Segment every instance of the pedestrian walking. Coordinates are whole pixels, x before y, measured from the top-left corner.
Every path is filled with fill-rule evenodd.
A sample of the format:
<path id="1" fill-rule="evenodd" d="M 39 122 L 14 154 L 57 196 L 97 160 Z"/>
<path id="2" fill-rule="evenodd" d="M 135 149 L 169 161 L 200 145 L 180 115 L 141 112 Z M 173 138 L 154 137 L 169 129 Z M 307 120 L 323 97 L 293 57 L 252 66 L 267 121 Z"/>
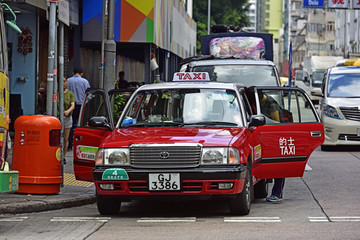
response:
<path id="1" fill-rule="evenodd" d="M 90 85 L 87 79 L 83 78 L 83 72 L 81 68 L 74 68 L 73 72 L 73 76 L 67 79 L 68 83 L 67 84 L 67 89 L 74 93 L 76 102 L 75 104 L 75 108 L 72 115 L 73 123 L 70 134 L 69 142 L 69 146 L 68 150 L 72 150 L 73 144 L 73 139 L 74 131 L 78 123 L 78 120 L 81 107 L 82 104 L 85 96 L 86 89 L 90 88 Z"/>

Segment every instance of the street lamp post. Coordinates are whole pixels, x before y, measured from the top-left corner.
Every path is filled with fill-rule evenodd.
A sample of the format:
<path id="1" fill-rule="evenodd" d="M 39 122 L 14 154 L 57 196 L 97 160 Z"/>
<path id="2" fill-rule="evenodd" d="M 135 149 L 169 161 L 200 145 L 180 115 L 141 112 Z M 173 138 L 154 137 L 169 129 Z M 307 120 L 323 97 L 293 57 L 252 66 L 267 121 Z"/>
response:
<path id="1" fill-rule="evenodd" d="M 211 0 L 208 0 L 208 34 L 210 34 L 210 16 L 211 12 L 210 14 L 211 10 Z"/>

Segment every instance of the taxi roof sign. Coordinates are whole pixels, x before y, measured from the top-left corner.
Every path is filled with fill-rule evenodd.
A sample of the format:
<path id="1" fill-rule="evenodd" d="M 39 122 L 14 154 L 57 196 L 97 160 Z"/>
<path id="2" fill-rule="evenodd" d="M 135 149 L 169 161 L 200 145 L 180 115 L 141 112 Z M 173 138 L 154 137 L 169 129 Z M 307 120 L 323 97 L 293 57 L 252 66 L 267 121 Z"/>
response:
<path id="1" fill-rule="evenodd" d="M 178 73 L 174 73 L 173 77 L 173 81 L 210 81 L 210 78 L 208 72 L 176 72 Z"/>

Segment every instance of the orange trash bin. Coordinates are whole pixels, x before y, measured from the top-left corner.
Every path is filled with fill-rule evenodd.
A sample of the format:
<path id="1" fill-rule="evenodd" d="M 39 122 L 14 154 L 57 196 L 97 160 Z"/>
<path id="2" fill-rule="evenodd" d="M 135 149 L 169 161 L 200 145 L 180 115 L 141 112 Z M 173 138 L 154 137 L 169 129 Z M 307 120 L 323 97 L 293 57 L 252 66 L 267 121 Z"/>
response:
<path id="1" fill-rule="evenodd" d="M 15 130 L 13 154 L 12 159 L 12 169 L 19 171 L 19 189 L 16 193 L 45 194 L 54 194 L 60 192 L 60 186 L 62 182 L 60 155 L 60 136 L 61 124 L 57 117 L 40 115 L 36 115 L 34 116 L 21 116 L 16 119 L 14 126 Z"/>

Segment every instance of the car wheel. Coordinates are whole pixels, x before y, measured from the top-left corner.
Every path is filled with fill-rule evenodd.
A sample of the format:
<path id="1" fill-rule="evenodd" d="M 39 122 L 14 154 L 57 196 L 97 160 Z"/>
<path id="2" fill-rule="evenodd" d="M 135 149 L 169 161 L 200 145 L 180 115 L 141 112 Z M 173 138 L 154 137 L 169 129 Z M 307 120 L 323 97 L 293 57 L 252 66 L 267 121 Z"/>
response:
<path id="1" fill-rule="evenodd" d="M 246 175 L 244 184 L 242 192 L 234 197 L 235 198 L 230 199 L 229 204 L 230 212 L 235 215 L 248 215 L 250 211 L 251 203 L 251 184 L 249 170 L 246 170 Z"/>
<path id="2" fill-rule="evenodd" d="M 266 198 L 268 194 L 268 190 L 266 181 L 267 180 L 263 179 L 261 180 L 257 183 L 255 184 L 254 189 L 254 197 L 257 198 Z"/>
<path id="3" fill-rule="evenodd" d="M 98 210 L 101 215 L 115 215 L 119 213 L 121 202 L 118 198 L 112 197 L 106 197 L 101 195 L 97 195 L 96 198 L 97 202 L 97 206 Z"/>
<path id="4" fill-rule="evenodd" d="M 335 149 L 335 146 L 327 145 L 321 145 L 321 150 L 324 151 L 330 151 Z"/>

